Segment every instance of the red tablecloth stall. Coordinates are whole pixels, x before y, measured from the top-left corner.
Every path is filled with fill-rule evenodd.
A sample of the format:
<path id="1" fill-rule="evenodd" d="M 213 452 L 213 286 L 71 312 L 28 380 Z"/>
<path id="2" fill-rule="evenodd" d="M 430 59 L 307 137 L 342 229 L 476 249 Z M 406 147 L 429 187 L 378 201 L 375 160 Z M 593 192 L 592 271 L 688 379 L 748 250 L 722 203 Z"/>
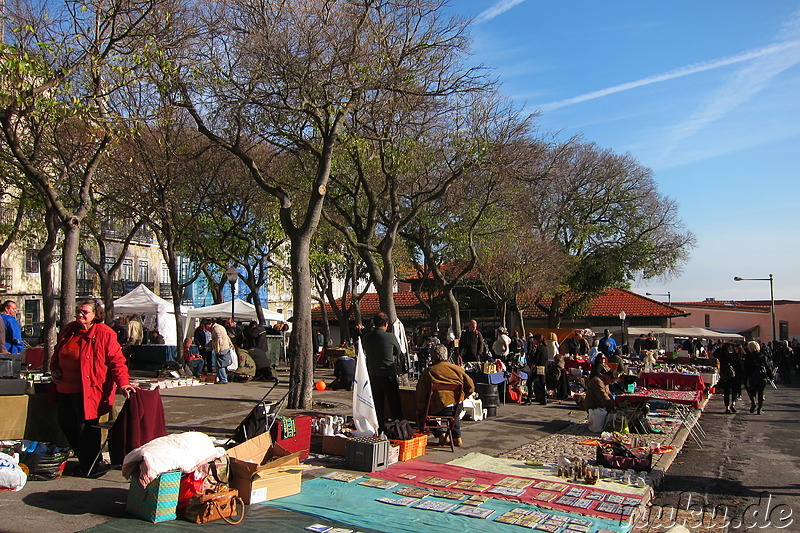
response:
<path id="1" fill-rule="evenodd" d="M 640 403 L 652 400 L 659 400 L 679 404 L 688 405 L 695 409 L 698 409 L 703 398 L 703 392 L 699 390 L 691 391 L 665 390 L 659 389 L 642 389 L 634 393 L 617 394 L 614 402 L 618 405 L 626 400 L 632 403 Z"/>
<path id="2" fill-rule="evenodd" d="M 702 377 L 698 374 L 686 374 L 670 372 L 642 372 L 638 378 L 638 385 L 643 388 L 654 388 L 671 389 L 680 388 L 684 389 L 689 388 L 693 390 L 703 391 L 705 388 Z"/>

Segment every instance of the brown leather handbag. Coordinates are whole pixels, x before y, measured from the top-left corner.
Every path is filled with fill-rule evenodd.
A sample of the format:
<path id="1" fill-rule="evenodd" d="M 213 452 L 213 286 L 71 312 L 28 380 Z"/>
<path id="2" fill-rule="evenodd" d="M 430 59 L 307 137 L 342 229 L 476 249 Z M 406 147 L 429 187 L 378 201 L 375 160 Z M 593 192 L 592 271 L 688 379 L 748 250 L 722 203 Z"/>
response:
<path id="1" fill-rule="evenodd" d="M 245 507 L 243 501 L 238 495 L 238 490 L 221 486 L 194 495 L 189 501 L 183 516 L 187 521 L 199 524 L 205 523 L 221 519 L 228 523 L 233 525 L 241 523 L 245 514 Z M 237 506 L 239 515 L 237 518 Z"/>

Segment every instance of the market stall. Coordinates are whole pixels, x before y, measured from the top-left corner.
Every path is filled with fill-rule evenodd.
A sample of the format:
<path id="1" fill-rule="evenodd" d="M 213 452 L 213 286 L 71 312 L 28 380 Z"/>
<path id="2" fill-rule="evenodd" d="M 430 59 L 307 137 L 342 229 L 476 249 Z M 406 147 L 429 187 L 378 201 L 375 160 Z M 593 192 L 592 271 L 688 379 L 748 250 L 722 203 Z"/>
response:
<path id="1" fill-rule="evenodd" d="M 638 377 L 638 385 L 643 388 L 656 388 L 670 390 L 690 390 L 701 391 L 705 390 L 705 385 L 702 378 L 699 374 L 693 373 L 659 372 L 641 372 Z"/>
<path id="2" fill-rule="evenodd" d="M 114 301 L 114 313 L 120 316 L 133 315 L 147 315 L 155 318 L 155 326 L 160 335 L 164 338 L 164 344 L 149 344 L 133 345 L 126 348 L 126 355 L 130 361 L 131 368 L 138 370 L 158 370 L 163 364 L 176 358 L 178 341 L 176 323 L 173 303 L 157 296 L 145 286 L 140 284 L 129 293 Z"/>
<path id="3" fill-rule="evenodd" d="M 718 332 L 710 329 L 698 327 L 679 328 L 639 327 L 628 327 L 627 331 L 629 338 L 633 338 L 642 335 L 653 333 L 659 341 L 661 348 L 671 353 L 676 338 L 699 338 L 717 341 L 716 340 L 744 342 L 744 338 L 741 334 L 732 333 Z"/>
<path id="4" fill-rule="evenodd" d="M 197 327 L 199 320 L 205 318 L 230 318 L 233 313 L 233 318 L 238 321 L 258 321 L 258 316 L 254 305 L 240 299 L 235 299 L 232 304 L 230 301 L 202 307 L 187 310 L 183 334 L 186 339 Z M 271 322 L 282 322 L 285 320 L 283 314 L 262 307 L 262 312 L 265 320 Z"/>

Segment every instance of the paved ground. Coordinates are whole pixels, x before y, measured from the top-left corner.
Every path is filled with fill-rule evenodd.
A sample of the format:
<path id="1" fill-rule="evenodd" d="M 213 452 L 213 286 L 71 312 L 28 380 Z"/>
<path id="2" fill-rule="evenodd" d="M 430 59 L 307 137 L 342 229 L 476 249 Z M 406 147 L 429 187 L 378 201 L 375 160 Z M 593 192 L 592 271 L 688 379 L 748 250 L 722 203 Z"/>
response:
<path id="1" fill-rule="evenodd" d="M 682 491 L 690 490 L 709 498 L 709 503 L 726 505 L 739 514 L 758 499 L 758 492 L 765 489 L 773 494 L 772 517 L 775 521 L 783 503 L 796 506 L 800 476 L 796 439 L 798 420 L 797 406 L 800 393 L 796 387 L 771 392 L 766 412 L 760 417 L 741 412 L 733 417 L 722 415 L 721 400 L 713 397 L 702 423 L 708 433 L 702 451 L 692 444 L 676 461 L 657 494 L 657 504 L 666 506 L 674 505 Z M 119 471 L 113 471 L 97 481 L 71 477 L 45 482 L 30 482 L 20 493 L 0 492 L 0 533 L 42 532 L 56 530 L 60 533 L 72 533 L 104 524 L 102 531 L 134 531 L 149 529 L 161 531 L 184 530 L 197 527 L 182 521 L 154 525 L 126 518 L 125 509 L 128 484 Z M 448 450 L 430 451 L 428 459 L 445 462 L 472 451 L 500 455 L 556 433 L 584 417 L 570 402 L 545 406 L 504 405 L 499 408 L 497 417 L 464 424 L 464 446 L 453 453 Z M 195 430 L 218 436 L 229 434 L 267 390 L 267 384 L 246 383 L 221 386 L 210 385 L 161 390 L 169 433 Z M 327 391 L 315 394 L 315 412 L 327 414 L 346 414 L 350 412 L 351 393 Z M 280 514 L 271 513 L 272 527 L 255 513 L 236 529 L 243 531 L 280 530 Z M 282 384 L 269 398 L 278 399 L 286 390 Z M 329 379 L 328 372 L 321 369 L 319 378 Z M 213 531 L 217 526 L 206 525 L 204 530 Z M 797 531 L 796 524 L 782 531 Z M 747 511 L 760 518 L 754 507 Z"/>
<path id="2" fill-rule="evenodd" d="M 717 523 L 728 524 L 728 531 L 800 532 L 800 448 L 797 441 L 800 433 L 800 388 L 794 375 L 795 384 L 767 391 L 763 415 L 749 414 L 749 401 L 738 401 L 738 414 L 725 415 L 721 396 L 712 397 L 701 421 L 707 435 L 701 448 L 689 438 L 657 491 L 649 519 L 640 531 L 656 533 L 664 530 L 663 523 L 670 524 L 676 518 L 680 521 L 686 519 L 691 531 L 722 531 L 718 528 L 701 527 L 716 517 Z M 677 510 L 683 511 L 678 517 Z"/>

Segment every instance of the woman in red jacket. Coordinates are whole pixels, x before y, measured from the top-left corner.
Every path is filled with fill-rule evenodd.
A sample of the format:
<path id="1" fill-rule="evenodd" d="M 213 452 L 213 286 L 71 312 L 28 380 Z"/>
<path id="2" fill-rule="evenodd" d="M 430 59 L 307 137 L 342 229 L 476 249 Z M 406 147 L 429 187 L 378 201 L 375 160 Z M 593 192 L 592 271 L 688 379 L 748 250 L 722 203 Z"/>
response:
<path id="1" fill-rule="evenodd" d="M 58 390 L 58 417 L 60 426 L 80 462 L 81 472 L 87 474 L 101 448 L 101 434 L 98 424 L 100 416 L 109 412 L 113 406 L 115 389 L 118 385 L 127 399 L 134 389 L 130 384 L 128 369 L 115 331 L 104 323 L 104 310 L 97 301 L 87 300 L 77 309 L 76 320 L 65 326 L 59 338 L 50 366 L 51 373 Z M 108 464 L 95 465 L 92 477 L 101 475 L 108 470 Z"/>

